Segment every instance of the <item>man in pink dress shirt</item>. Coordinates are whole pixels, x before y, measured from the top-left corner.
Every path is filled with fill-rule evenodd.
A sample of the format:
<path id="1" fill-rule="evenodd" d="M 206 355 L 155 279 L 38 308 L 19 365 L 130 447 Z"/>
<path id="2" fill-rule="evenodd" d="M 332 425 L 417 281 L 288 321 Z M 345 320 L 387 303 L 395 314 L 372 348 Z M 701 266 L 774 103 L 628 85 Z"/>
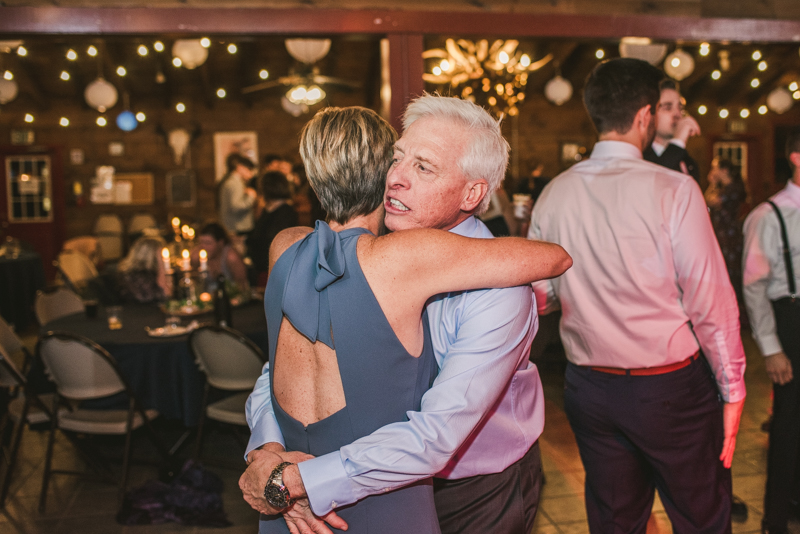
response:
<path id="1" fill-rule="evenodd" d="M 676 532 L 730 532 L 731 490 L 730 468 L 745 392 L 744 380 L 745 358 L 739 334 L 738 307 L 700 190 L 691 177 L 642 160 L 642 152 L 653 140 L 661 71 L 638 59 L 616 59 L 599 64 L 588 78 L 583 100 L 600 137 L 589 158 L 556 177 L 544 190 L 533 211 L 529 237 L 560 243 L 574 258 L 574 267 L 556 280 L 533 284 L 541 313 L 562 306 L 561 334 L 569 361 L 565 379 L 565 407 L 586 470 L 585 499 L 591 533 L 645 533 L 656 487 Z"/>

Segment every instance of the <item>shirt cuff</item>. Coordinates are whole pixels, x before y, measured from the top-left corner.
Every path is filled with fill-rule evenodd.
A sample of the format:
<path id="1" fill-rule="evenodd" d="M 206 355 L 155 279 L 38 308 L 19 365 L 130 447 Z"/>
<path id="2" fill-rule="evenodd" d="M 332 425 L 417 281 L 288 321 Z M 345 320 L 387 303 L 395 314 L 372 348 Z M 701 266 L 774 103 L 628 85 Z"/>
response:
<path id="1" fill-rule="evenodd" d="M 727 390 L 727 395 L 723 394 L 721 395 L 726 403 L 732 403 L 737 402 L 743 400 L 746 396 L 746 389 L 744 380 L 743 379 L 736 382 L 728 385 Z"/>
<path id="2" fill-rule="evenodd" d="M 686 147 L 686 143 L 683 140 L 679 139 L 672 139 L 668 142 L 672 144 L 673 144 L 683 149 L 687 148 Z"/>
<path id="3" fill-rule="evenodd" d="M 784 351 L 778 337 L 775 335 L 768 335 L 770 336 L 765 336 L 760 339 L 756 339 L 758 345 L 761 352 L 764 357 L 773 355 Z"/>
<path id="4" fill-rule="evenodd" d="M 353 490 L 350 480 L 344 468 L 343 462 L 339 451 L 335 451 L 328 454 L 299 463 L 298 466 L 301 476 L 312 511 L 318 516 L 324 515 L 339 506 L 356 502 L 358 498 Z"/>
<path id="5" fill-rule="evenodd" d="M 280 429 L 274 417 L 263 417 L 261 422 L 253 429 L 247 445 L 244 457 L 246 462 L 250 452 L 262 446 L 267 443 L 274 442 L 280 443 L 285 449 L 285 443 Z"/>

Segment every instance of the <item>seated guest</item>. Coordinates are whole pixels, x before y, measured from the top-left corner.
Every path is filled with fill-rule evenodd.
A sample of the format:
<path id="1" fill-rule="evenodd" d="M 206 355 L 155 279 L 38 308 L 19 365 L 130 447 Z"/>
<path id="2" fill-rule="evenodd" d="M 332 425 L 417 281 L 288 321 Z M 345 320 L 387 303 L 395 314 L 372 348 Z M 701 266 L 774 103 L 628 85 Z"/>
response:
<path id="1" fill-rule="evenodd" d="M 253 261 L 254 267 L 259 277 L 258 286 L 265 286 L 269 260 L 269 248 L 276 235 L 282 230 L 298 225 L 298 217 L 296 211 L 288 202 L 292 198 L 289 183 L 284 173 L 277 171 L 271 171 L 264 174 L 261 181 L 261 188 L 263 195 L 263 209 L 247 242 L 248 254 Z"/>
<path id="2" fill-rule="evenodd" d="M 142 237 L 135 242 L 126 257 L 119 263 L 118 270 L 120 292 L 123 298 L 139 302 L 151 302 L 163 299 L 169 290 L 161 256 L 161 251 L 167 245 L 161 237 Z"/>
<path id="3" fill-rule="evenodd" d="M 208 271 L 211 278 L 215 279 L 222 273 L 227 280 L 234 282 L 242 291 L 248 288 L 247 271 L 242 258 L 232 245 L 230 237 L 223 227 L 219 223 L 213 222 L 205 225 L 199 232 L 197 245 L 192 252 L 192 264 L 194 268 L 199 268 L 199 252 L 204 249 L 207 253 Z"/>

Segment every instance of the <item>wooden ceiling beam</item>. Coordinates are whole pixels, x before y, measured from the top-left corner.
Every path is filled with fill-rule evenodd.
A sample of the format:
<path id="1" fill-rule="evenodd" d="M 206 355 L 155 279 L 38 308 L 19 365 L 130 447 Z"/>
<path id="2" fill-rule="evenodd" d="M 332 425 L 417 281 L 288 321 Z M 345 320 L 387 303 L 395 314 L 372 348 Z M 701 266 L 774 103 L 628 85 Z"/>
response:
<path id="1" fill-rule="evenodd" d="M 59 34 L 155 34 L 190 35 L 221 33 L 232 34 L 294 34 L 307 35 L 357 33 L 382 34 L 430 34 L 453 33 L 465 36 L 495 34 L 508 36 L 614 38 L 630 35 L 641 35 L 661 40 L 720 41 L 795 42 L 800 34 L 800 20 L 738 19 L 636 15 L 584 15 L 372 10 L 229 8 L 72 8 L 45 6 L 23 6 L 19 7 L 0 7 L 0 35 Z"/>

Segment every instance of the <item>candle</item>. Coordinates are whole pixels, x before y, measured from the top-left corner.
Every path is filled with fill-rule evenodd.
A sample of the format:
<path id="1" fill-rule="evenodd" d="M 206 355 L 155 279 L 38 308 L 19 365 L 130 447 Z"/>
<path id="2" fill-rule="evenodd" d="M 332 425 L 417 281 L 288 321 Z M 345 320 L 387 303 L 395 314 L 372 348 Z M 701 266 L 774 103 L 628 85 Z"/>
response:
<path id="1" fill-rule="evenodd" d="M 171 222 L 172 224 L 173 229 L 179 229 L 180 227 L 180 220 L 178 217 L 174 217 Z"/>
<path id="2" fill-rule="evenodd" d="M 188 250 L 184 249 L 182 252 L 182 258 L 181 267 L 183 271 L 187 271 L 191 270 L 190 259 L 190 254 Z"/>
<path id="3" fill-rule="evenodd" d="M 188 225 L 184 224 L 181 228 L 181 230 L 182 236 L 184 240 L 190 240 L 189 231 L 190 233 L 190 228 Z"/>
<path id="4" fill-rule="evenodd" d="M 200 263 L 199 271 L 204 272 L 208 270 L 208 268 L 207 251 L 205 249 L 201 249 L 199 253 Z"/>
<path id="5" fill-rule="evenodd" d="M 171 272 L 171 268 L 170 257 L 169 249 L 165 247 L 165 248 L 162 249 L 162 257 L 163 265 L 165 273 L 169 273 Z"/>

